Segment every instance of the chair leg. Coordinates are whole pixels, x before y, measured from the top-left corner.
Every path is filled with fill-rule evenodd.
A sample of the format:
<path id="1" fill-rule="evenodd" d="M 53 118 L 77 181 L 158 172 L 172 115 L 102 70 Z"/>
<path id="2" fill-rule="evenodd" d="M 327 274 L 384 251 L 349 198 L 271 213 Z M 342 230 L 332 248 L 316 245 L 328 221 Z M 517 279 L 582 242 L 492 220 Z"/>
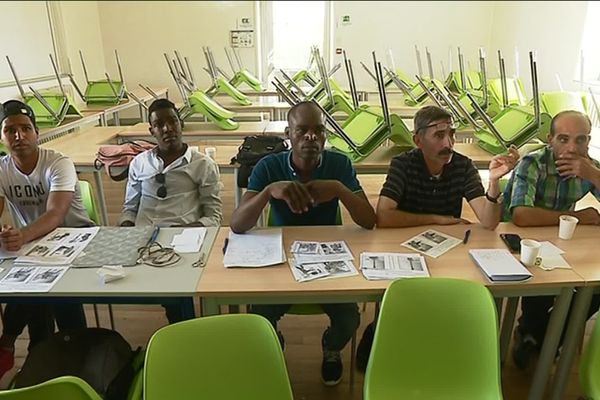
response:
<path id="1" fill-rule="evenodd" d="M 3 306 L 4 305 L 0 304 L 0 317 L 3 323 L 4 323 L 4 311 Z"/>
<path id="2" fill-rule="evenodd" d="M 96 323 L 96 327 L 100 328 L 100 323 L 98 309 L 97 304 L 93 304 L 93 309 L 95 321 Z"/>
<path id="3" fill-rule="evenodd" d="M 354 385 L 355 373 L 356 343 L 356 332 L 355 332 L 352 337 L 351 342 L 351 351 L 350 358 L 351 356 L 350 365 L 350 390 L 352 390 Z"/>
<path id="4" fill-rule="evenodd" d="M 114 316 L 113 313 L 112 305 L 110 304 L 108 304 L 109 317 L 110 321 L 110 326 L 112 330 L 115 330 Z"/>
<path id="5" fill-rule="evenodd" d="M 366 312 L 367 303 L 365 301 L 362 306 L 362 311 L 365 312 Z"/>

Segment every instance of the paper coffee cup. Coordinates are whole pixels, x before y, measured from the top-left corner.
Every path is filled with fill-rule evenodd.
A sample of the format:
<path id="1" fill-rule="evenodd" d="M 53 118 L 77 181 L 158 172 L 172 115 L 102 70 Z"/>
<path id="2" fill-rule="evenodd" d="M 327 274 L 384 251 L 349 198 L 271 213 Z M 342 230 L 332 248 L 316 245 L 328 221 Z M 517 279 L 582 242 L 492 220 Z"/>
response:
<path id="1" fill-rule="evenodd" d="M 571 239 L 574 233 L 576 226 L 579 221 L 576 217 L 568 215 L 563 215 L 559 217 L 559 238 L 565 240 Z"/>
<path id="2" fill-rule="evenodd" d="M 520 241 L 521 246 L 521 250 L 520 257 L 522 263 L 528 267 L 533 267 L 538 260 L 541 249 L 541 244 L 534 240 L 524 239 Z"/>
<path id="3" fill-rule="evenodd" d="M 206 147 L 205 150 L 205 154 L 209 157 L 214 160 L 216 155 L 216 148 L 214 147 Z"/>

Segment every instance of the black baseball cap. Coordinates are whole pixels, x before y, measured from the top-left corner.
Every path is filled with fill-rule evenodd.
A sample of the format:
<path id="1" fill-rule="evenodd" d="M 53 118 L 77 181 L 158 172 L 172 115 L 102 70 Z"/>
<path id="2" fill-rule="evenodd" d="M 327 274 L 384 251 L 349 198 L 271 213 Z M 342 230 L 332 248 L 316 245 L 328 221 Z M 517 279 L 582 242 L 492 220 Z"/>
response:
<path id="1" fill-rule="evenodd" d="M 18 115 L 25 115 L 29 117 L 35 127 L 37 128 L 36 123 L 35 116 L 33 110 L 26 104 L 20 101 L 16 100 L 10 100 L 0 105 L 0 124 L 7 118 L 11 116 Z"/>

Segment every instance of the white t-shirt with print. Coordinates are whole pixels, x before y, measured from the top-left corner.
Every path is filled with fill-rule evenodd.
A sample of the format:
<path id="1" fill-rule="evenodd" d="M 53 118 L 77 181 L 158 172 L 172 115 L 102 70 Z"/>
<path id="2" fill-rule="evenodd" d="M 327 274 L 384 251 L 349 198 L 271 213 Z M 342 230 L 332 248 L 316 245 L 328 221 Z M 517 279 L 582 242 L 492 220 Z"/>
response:
<path id="1" fill-rule="evenodd" d="M 40 148 L 38 161 L 33 171 L 28 175 L 21 172 L 15 164 L 10 154 L 0 158 L 0 194 L 9 204 L 13 211 L 16 227 L 23 227 L 33 222 L 46 212 L 47 202 L 50 192 L 59 191 L 74 192 L 74 196 L 64 222 L 61 226 L 68 227 L 82 227 L 94 225 L 83 206 L 76 172 L 72 161 L 60 153 L 49 149 Z"/>

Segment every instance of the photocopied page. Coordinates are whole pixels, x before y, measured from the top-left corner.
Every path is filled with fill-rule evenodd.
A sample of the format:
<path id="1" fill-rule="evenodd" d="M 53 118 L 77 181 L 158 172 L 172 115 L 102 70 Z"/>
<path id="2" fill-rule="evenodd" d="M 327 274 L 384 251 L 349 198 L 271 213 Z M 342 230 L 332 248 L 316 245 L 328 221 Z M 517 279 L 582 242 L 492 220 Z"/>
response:
<path id="1" fill-rule="evenodd" d="M 295 241 L 292 245 L 290 250 L 293 255 L 293 259 L 289 263 L 292 273 L 297 282 L 303 282 L 318 279 L 327 279 L 358 275 L 358 272 L 353 263 L 353 256 L 348 246 L 344 241 L 322 242 L 300 241 Z"/>
<path id="2" fill-rule="evenodd" d="M 237 234 L 230 232 L 226 251 L 224 257 L 224 267 L 261 267 L 280 264 L 286 261 L 285 254 L 283 248 L 282 233 L 282 229 L 260 229 L 249 231 L 243 234 Z"/>
<path id="3" fill-rule="evenodd" d="M 22 255 L 16 258 L 15 264 L 61 265 L 67 265 L 72 263 L 75 258 L 79 255 L 92 240 L 98 232 L 99 227 L 92 227 L 90 228 L 58 228 L 48 234 L 36 242 Z"/>
<path id="4" fill-rule="evenodd" d="M 436 258 L 463 242 L 462 240 L 434 230 L 428 230 L 406 241 L 402 245 L 413 250 L 431 257 Z"/>
<path id="5" fill-rule="evenodd" d="M 373 280 L 379 280 L 418 277 L 430 277 L 425 259 L 422 255 L 413 253 L 373 253 L 367 252 L 361 254 L 361 270 L 366 279 Z"/>
<path id="6" fill-rule="evenodd" d="M 41 267 L 33 266 L 13 266 L 8 272 L 0 281 L 0 292 L 4 293 L 25 292 L 48 292 L 68 270 L 68 266 L 45 266 Z"/>

